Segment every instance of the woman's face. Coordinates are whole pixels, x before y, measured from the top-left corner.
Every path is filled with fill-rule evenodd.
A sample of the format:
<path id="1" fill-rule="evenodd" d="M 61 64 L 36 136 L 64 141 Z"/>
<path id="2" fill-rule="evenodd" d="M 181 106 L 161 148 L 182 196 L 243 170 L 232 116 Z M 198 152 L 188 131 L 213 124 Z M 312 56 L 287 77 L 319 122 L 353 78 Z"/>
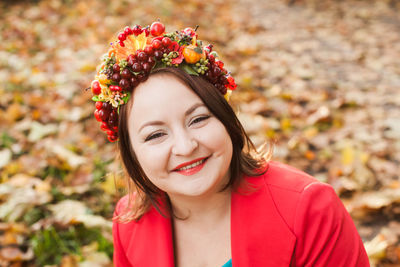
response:
<path id="1" fill-rule="evenodd" d="M 229 180 L 229 168 L 232 156 L 232 142 L 224 126 L 208 109 L 197 95 L 185 84 L 170 74 L 153 75 L 145 82 L 139 85 L 133 93 L 131 110 L 128 117 L 129 121 L 128 125 L 131 144 L 141 166 L 151 182 L 170 196 L 204 196 L 218 192 Z"/>

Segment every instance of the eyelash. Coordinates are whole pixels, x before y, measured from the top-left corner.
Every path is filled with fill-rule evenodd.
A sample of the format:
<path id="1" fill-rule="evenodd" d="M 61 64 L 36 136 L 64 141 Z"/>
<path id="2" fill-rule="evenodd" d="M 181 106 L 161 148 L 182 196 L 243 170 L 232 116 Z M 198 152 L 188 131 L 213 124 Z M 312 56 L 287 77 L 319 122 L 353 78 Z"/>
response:
<path id="1" fill-rule="evenodd" d="M 208 115 L 205 116 L 201 116 L 194 119 L 190 124 L 191 125 L 194 123 L 198 123 L 207 119 L 211 117 Z"/>
<path id="2" fill-rule="evenodd" d="M 150 141 L 150 140 L 162 137 L 162 136 L 166 134 L 159 132 L 154 134 L 153 134 L 149 136 L 145 139 L 145 142 Z M 211 117 L 208 115 L 206 116 L 201 116 L 194 119 L 190 124 L 191 125 L 195 123 L 200 123 L 200 122 L 205 120 Z"/>
<path id="3" fill-rule="evenodd" d="M 156 138 L 162 137 L 164 134 L 160 132 L 153 134 L 149 136 L 145 139 L 145 142 L 149 141 Z"/>

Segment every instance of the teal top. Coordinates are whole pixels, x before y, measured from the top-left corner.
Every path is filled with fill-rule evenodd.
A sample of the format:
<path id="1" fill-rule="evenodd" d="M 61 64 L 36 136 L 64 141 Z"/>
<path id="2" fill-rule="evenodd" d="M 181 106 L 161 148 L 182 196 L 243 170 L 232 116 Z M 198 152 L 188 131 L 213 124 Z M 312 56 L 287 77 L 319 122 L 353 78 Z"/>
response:
<path id="1" fill-rule="evenodd" d="M 229 260 L 229 261 L 225 263 L 222 267 L 232 267 L 232 259 Z"/>

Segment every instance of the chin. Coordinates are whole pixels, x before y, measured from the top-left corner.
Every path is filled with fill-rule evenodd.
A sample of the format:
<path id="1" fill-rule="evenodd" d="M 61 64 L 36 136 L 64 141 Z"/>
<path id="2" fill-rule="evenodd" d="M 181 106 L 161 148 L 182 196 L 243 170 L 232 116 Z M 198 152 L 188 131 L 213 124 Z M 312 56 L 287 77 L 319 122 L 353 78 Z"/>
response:
<path id="1" fill-rule="evenodd" d="M 223 187 L 220 182 L 218 184 L 217 182 L 205 181 L 202 179 L 198 179 L 191 181 L 186 181 L 188 182 L 187 187 L 181 190 L 179 190 L 179 194 L 187 196 L 198 197 L 204 196 L 208 196 L 214 194 L 219 193 L 220 191 Z"/>

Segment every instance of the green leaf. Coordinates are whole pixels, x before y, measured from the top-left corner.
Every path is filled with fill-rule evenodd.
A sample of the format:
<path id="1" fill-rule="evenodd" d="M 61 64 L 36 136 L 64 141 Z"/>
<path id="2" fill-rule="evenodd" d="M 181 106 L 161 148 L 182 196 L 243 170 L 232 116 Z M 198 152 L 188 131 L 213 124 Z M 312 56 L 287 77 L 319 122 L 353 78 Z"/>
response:
<path id="1" fill-rule="evenodd" d="M 127 103 L 130 98 L 131 94 L 130 92 L 126 92 L 126 96 L 121 99 L 125 102 L 123 103 Z"/>
<path id="2" fill-rule="evenodd" d="M 184 63 L 183 63 L 180 65 L 178 66 L 180 67 L 189 74 L 191 75 L 198 76 L 200 75 L 189 65 Z"/>
<path id="3" fill-rule="evenodd" d="M 198 46 L 197 45 L 195 49 L 194 47 L 194 51 L 199 54 L 202 54 L 203 52 L 202 48 Z"/>
<path id="4" fill-rule="evenodd" d="M 100 101 L 105 102 L 101 100 L 100 100 L 98 95 L 96 95 L 92 97 L 92 101 L 97 101 L 95 102 Z"/>
<path id="5" fill-rule="evenodd" d="M 212 55 L 216 58 L 218 57 L 218 56 L 217 52 L 213 51 L 209 54 Z"/>
<path id="6" fill-rule="evenodd" d="M 4 148 L 10 148 L 12 144 L 16 142 L 17 140 L 15 139 L 10 135 L 6 132 L 3 132 L 0 137 L 0 148 L 6 147 Z"/>
<path id="7" fill-rule="evenodd" d="M 157 62 L 153 69 L 160 68 L 164 68 L 168 66 L 164 63 L 165 62 L 160 61 L 157 61 Z"/>
<path id="8" fill-rule="evenodd" d="M 78 257 L 83 258 L 82 251 L 82 247 L 95 242 L 99 245 L 97 251 L 106 253 L 110 259 L 112 257 L 113 251 L 113 247 L 112 243 L 104 237 L 100 229 L 96 228 L 87 228 L 81 224 L 76 225 L 71 225 L 67 228 L 57 228 L 51 225 L 49 228 L 37 231 L 31 239 L 30 244 L 36 256 L 34 260 L 37 266 L 52 265 L 60 265 L 63 255 L 78 255 Z"/>

